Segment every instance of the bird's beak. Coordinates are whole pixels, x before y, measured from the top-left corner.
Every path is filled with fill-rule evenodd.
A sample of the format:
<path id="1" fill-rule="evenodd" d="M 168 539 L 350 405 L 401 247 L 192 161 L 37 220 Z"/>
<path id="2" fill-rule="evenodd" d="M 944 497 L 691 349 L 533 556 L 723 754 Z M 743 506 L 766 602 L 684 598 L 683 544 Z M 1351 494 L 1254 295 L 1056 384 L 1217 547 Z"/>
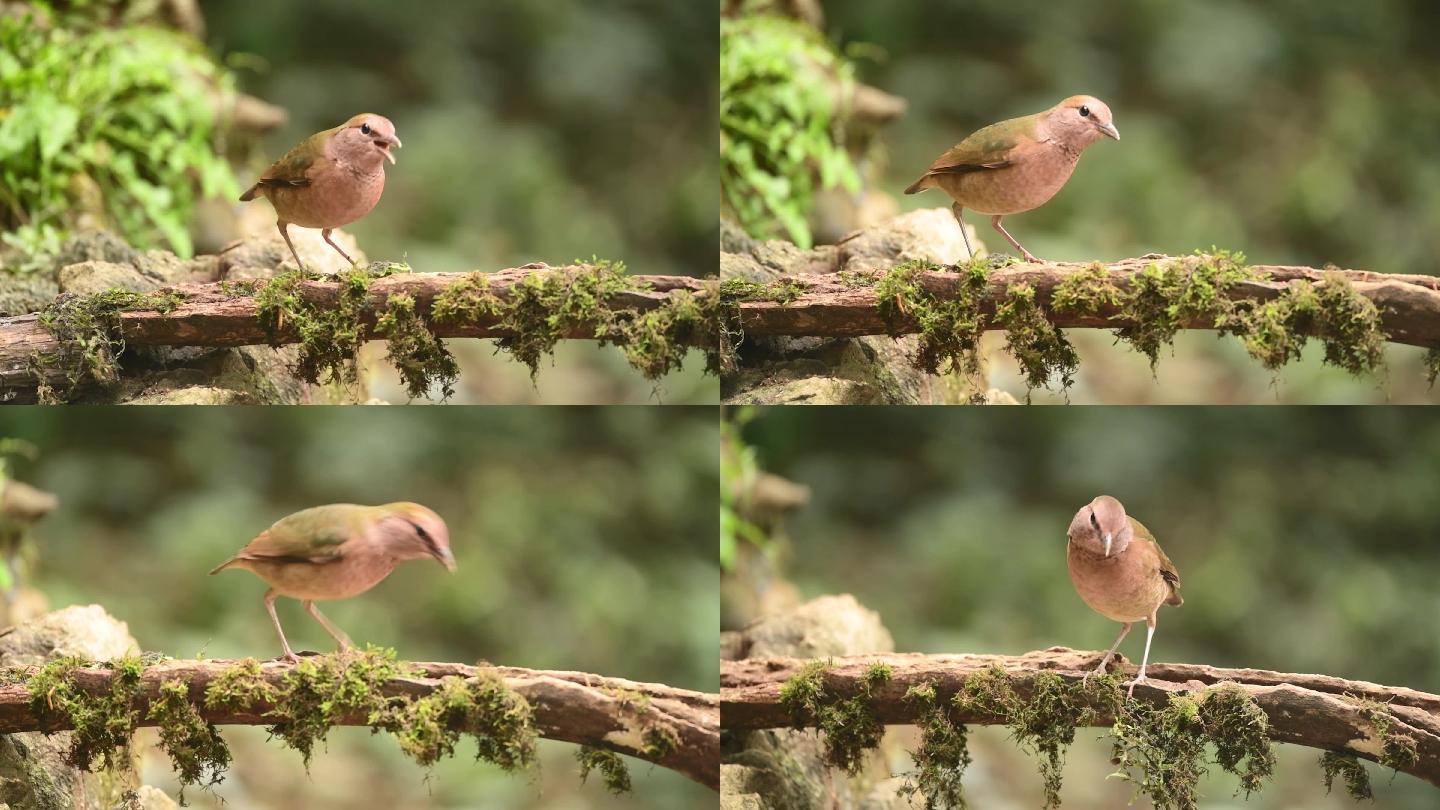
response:
<path id="1" fill-rule="evenodd" d="M 1104 557 L 1108 558 L 1111 552 L 1113 537 L 1113 533 L 1106 533 L 1103 538 L 1104 552 Z"/>
<path id="2" fill-rule="evenodd" d="M 379 139 L 375 142 L 378 144 L 384 144 L 382 151 L 385 156 L 392 164 L 396 164 L 396 159 L 390 150 L 390 147 L 401 148 L 402 144 L 398 137 L 393 135 L 385 138 Z"/>
<path id="3" fill-rule="evenodd" d="M 1109 137 L 1118 141 L 1120 140 L 1120 136 L 1116 127 L 1111 123 L 1105 123 L 1103 124 L 1097 124 L 1097 128 Z"/>
<path id="4" fill-rule="evenodd" d="M 454 573 L 457 567 L 453 554 L 449 548 L 444 548 L 434 555 L 436 558 L 449 572 Z"/>

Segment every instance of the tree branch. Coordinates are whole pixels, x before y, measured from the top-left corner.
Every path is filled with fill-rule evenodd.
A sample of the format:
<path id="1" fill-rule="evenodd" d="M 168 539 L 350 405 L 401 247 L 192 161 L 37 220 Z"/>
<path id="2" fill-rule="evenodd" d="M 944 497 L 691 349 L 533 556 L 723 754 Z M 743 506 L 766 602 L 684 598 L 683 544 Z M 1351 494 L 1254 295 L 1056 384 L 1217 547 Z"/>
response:
<path id="1" fill-rule="evenodd" d="M 148 302 L 106 313 L 114 322 L 102 326 L 126 347 L 165 346 L 223 347 L 294 344 L 301 341 L 295 324 L 282 321 L 276 329 L 263 321 L 255 293 L 265 281 L 248 280 L 181 285 L 163 288 L 145 296 Z M 490 273 L 403 273 L 376 278 L 368 284 L 367 302 L 358 319 L 363 339 L 383 338 L 376 326 L 391 297 L 401 293 L 414 299 L 416 312 L 427 320 L 427 326 L 436 337 L 494 338 L 515 336 L 495 315 L 483 314 L 446 320 L 431 319 L 433 303 L 442 293 L 484 280 L 485 290 L 503 305 L 514 300 L 516 288 L 553 277 L 574 276 L 606 269 L 590 265 L 573 265 L 559 268 L 508 269 Z M 77 369 L 85 370 L 87 348 L 61 338 L 43 323 L 42 313 L 0 318 L 0 402 L 33 402 L 37 388 L 61 391 L 74 387 Z M 683 291 L 699 296 L 712 295 L 715 281 L 686 276 L 624 275 L 626 288 L 612 292 L 599 304 L 613 310 L 647 313 L 670 303 L 672 292 Z M 328 278 L 298 282 L 293 293 L 297 304 L 324 310 L 335 310 L 341 299 L 341 282 Z M 566 323 L 560 338 L 595 339 L 595 324 L 582 319 Z"/>
<path id="2" fill-rule="evenodd" d="M 424 697 L 440 687 L 442 678 L 456 676 L 468 679 L 487 673 L 500 676 L 508 688 L 531 703 L 535 732 L 548 739 L 598 746 L 657 764 L 718 790 L 719 713 L 717 695 L 584 673 L 442 663 L 416 663 L 403 665 L 418 670 L 422 677 L 388 679 L 379 690 L 386 697 Z M 243 662 L 220 660 L 170 660 L 146 666 L 137 689 L 137 725 L 157 725 L 145 709 L 159 696 L 161 683 L 180 680 L 188 684 L 190 701 L 205 720 L 218 725 L 268 725 L 276 722 L 275 705 L 261 700 L 243 709 L 213 708 L 206 705 L 206 690 L 222 673 Z M 36 716 L 25 681 L 0 685 L 0 734 L 39 730 L 54 731 L 70 729 L 64 718 Z M 99 664 L 68 669 L 65 676 L 83 693 L 97 698 L 110 694 L 115 669 Z M 263 662 L 259 667 L 265 682 L 278 689 L 294 665 L 282 660 Z M 646 744 L 647 732 L 659 732 L 674 742 L 667 752 Z M 336 718 L 337 725 L 371 725 L 363 713 Z M 10 671 L 27 680 L 40 670 L 32 667 Z"/>
<path id="3" fill-rule="evenodd" d="M 875 289 L 868 283 L 855 283 L 855 276 L 832 273 L 787 275 L 778 280 L 779 287 L 792 286 L 800 292 L 791 300 L 748 300 L 739 303 L 739 325 L 746 335 L 824 336 L 837 337 L 919 333 L 918 323 L 902 315 L 889 322 L 878 309 Z M 1019 264 L 989 271 L 980 310 L 991 317 L 1012 286 L 1026 283 L 1034 288 L 1036 300 L 1057 327 L 1116 328 L 1132 325 L 1115 303 L 1101 301 L 1092 312 L 1058 312 L 1051 304 L 1057 286 L 1077 272 L 1098 266 L 1117 289 L 1128 293 L 1134 277 L 1148 266 L 1192 260 L 1151 254 L 1106 264 L 1059 262 Z M 1440 348 L 1440 277 L 1384 274 L 1362 271 L 1337 271 L 1362 295 L 1379 307 L 1384 329 L 1390 341 L 1430 348 Z M 1323 285 L 1326 271 L 1307 267 L 1270 265 L 1251 265 L 1259 280 L 1238 281 L 1222 292 L 1233 301 L 1267 302 L 1278 298 L 1292 285 L 1302 281 Z M 962 275 L 953 272 L 933 271 L 918 274 L 918 283 L 938 300 L 954 299 Z M 1183 329 L 1215 329 L 1215 323 L 1193 317 L 1178 324 Z M 989 329 L 1003 328 L 992 320 L 986 321 Z"/>
<path id="4" fill-rule="evenodd" d="M 1417 756 L 1405 771 L 1440 787 L 1440 696 L 1413 690 L 1327 676 L 1211 667 L 1200 664 L 1150 664 L 1146 681 L 1135 689 L 1136 700 L 1163 703 L 1171 694 L 1194 691 L 1220 683 L 1235 684 L 1268 715 L 1272 740 L 1350 754 L 1376 762 L 1384 754 L 1380 732 L 1358 699 L 1384 705 L 1394 723 L 1386 734 L 1407 736 L 1414 742 Z M 890 680 L 872 687 L 870 708 L 882 724 L 913 724 L 916 706 L 903 698 L 910 687 L 930 682 L 944 701 L 960 690 L 968 676 L 996 666 L 1004 670 L 1013 689 L 1023 697 L 1028 696 L 1028 677 L 1040 672 L 1052 672 L 1070 682 L 1078 681 L 1097 664 L 1101 654 L 1057 647 L 1020 656 L 974 655 L 873 654 L 836 658 L 824 677 L 825 686 L 842 696 L 856 695 L 869 667 L 878 662 L 892 667 Z M 780 702 L 780 687 L 808 662 L 800 659 L 772 658 L 721 662 L 721 726 L 729 731 L 792 727 L 796 721 Z M 986 725 L 1003 723 L 1006 719 L 972 712 L 956 712 L 955 722 Z M 1102 706 L 1095 706 L 1093 726 L 1112 726 L 1115 718 Z M 1124 665 L 1127 678 L 1135 675 L 1133 666 Z"/>

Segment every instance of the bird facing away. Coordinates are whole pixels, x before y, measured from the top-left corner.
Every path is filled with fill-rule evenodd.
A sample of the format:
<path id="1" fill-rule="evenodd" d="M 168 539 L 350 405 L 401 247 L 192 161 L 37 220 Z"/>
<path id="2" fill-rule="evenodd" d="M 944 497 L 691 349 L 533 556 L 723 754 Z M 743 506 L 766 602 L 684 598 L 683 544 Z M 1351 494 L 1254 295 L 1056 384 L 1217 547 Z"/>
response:
<path id="1" fill-rule="evenodd" d="M 943 189 L 953 200 L 952 210 L 960 225 L 968 253 L 973 256 L 961 216 L 966 207 L 992 216 L 992 226 L 1031 263 L 1039 260 L 1016 241 L 1001 224 L 1004 216 L 1036 209 L 1054 196 L 1070 177 L 1084 149 L 1104 136 L 1120 140 L 1107 104 L 1093 97 L 1079 94 L 1068 98 L 1046 111 L 993 124 L 974 133 L 938 157 L 924 174 L 904 191 L 908 195 L 933 187 Z"/>
<path id="2" fill-rule="evenodd" d="M 457 568 L 450 548 L 446 524 L 434 511 L 415 503 L 399 502 L 376 506 L 337 504 L 314 507 L 284 517 L 252 540 L 228 560 L 210 571 L 211 575 L 230 568 L 243 568 L 256 574 L 270 586 L 264 596 L 265 606 L 281 640 L 285 660 L 297 660 L 287 641 L 273 605 L 278 595 L 299 599 L 305 609 L 345 650 L 353 646 L 349 638 L 322 615 L 313 602 L 358 596 L 384 579 L 402 560 L 435 559 L 452 572 Z"/>
<path id="3" fill-rule="evenodd" d="M 1149 531 L 1135 519 L 1128 517 L 1121 503 L 1113 497 L 1101 495 L 1078 511 L 1071 522 L 1068 532 L 1067 558 L 1070 577 L 1078 594 L 1089 607 L 1107 618 L 1123 623 L 1122 631 L 1092 674 L 1102 674 L 1134 622 L 1145 620 L 1147 624 L 1145 650 L 1137 677 L 1130 684 L 1129 693 L 1132 697 L 1135 685 L 1144 681 L 1149 652 L 1156 625 L 1156 613 L 1162 604 L 1179 606 L 1184 603 L 1179 593 L 1180 583 L 1178 572 Z"/>
<path id="4" fill-rule="evenodd" d="M 271 165 L 239 199 L 248 202 L 260 194 L 270 200 L 277 214 L 277 226 L 300 269 L 305 269 L 288 235 L 288 225 L 321 229 L 323 239 L 350 263 L 355 263 L 330 237 L 332 230 L 355 221 L 369 213 L 379 201 L 385 184 L 384 161 L 396 162 L 390 148 L 402 145 L 389 118 L 362 112 L 340 126 L 312 135 Z"/>

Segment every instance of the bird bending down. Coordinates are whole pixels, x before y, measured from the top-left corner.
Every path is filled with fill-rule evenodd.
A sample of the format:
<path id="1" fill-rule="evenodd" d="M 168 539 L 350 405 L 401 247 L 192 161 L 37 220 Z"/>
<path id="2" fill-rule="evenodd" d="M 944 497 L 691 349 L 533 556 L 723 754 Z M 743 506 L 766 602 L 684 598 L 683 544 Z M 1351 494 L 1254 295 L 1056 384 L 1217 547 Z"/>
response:
<path id="1" fill-rule="evenodd" d="M 1120 140 L 1107 104 L 1091 96 L 1079 95 L 1067 98 L 1046 111 L 993 124 L 974 133 L 938 157 L 918 180 L 905 189 L 907 196 L 931 187 L 943 189 L 953 200 L 952 209 L 964 238 L 968 255 L 973 256 L 961 215 L 966 207 L 992 216 L 991 225 L 1029 262 L 1039 261 L 1002 227 L 1002 217 L 1035 209 L 1053 197 L 1070 177 L 1083 150 L 1104 136 Z"/>
<path id="2" fill-rule="evenodd" d="M 390 148 L 402 146 L 391 121 L 383 116 L 365 113 L 353 117 L 340 126 L 312 135 L 271 165 L 239 199 L 246 202 L 263 195 L 272 203 L 277 215 L 277 227 L 301 270 L 305 269 L 288 234 L 288 225 L 320 229 L 323 239 L 353 266 L 354 260 L 330 238 L 332 230 L 355 221 L 369 213 L 380 199 L 385 184 L 384 161 L 396 162 Z"/>
<path id="3" fill-rule="evenodd" d="M 1070 577 L 1077 592 L 1089 607 L 1107 618 L 1124 624 L 1119 636 L 1091 674 L 1102 674 L 1134 622 L 1144 620 L 1147 624 L 1146 643 L 1138 676 L 1129 684 L 1129 695 L 1133 697 L 1134 686 L 1145 681 L 1151 643 L 1156 627 L 1156 615 L 1160 606 L 1166 604 L 1178 606 L 1183 603 L 1178 572 L 1146 527 L 1128 516 L 1118 500 L 1102 494 L 1077 512 L 1068 529 L 1067 559 Z"/>
<path id="4" fill-rule="evenodd" d="M 432 510 L 415 503 L 403 502 L 374 506 L 336 504 L 309 508 L 280 519 L 228 560 L 210 571 L 211 575 L 230 568 L 247 569 L 270 585 L 264 597 L 266 608 L 280 638 L 285 660 L 298 660 L 287 641 L 273 605 L 278 596 L 299 599 L 306 611 L 336 640 L 343 651 L 354 644 L 315 607 L 315 601 L 347 598 L 363 593 L 387 577 L 398 563 L 406 560 L 435 559 L 452 572 L 456 569 L 445 522 Z"/>

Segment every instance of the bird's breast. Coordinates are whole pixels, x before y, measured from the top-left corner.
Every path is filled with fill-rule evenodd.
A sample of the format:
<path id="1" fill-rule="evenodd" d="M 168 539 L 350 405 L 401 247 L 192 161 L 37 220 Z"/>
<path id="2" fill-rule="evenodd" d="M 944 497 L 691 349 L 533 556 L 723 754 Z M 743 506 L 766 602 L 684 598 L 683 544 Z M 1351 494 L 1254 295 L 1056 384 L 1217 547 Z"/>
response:
<path id="1" fill-rule="evenodd" d="M 272 187 L 267 191 L 280 219 L 301 227 L 316 228 L 335 228 L 354 222 L 369 213 L 378 202 L 384 190 L 385 178 L 383 168 L 377 168 L 372 172 L 358 172 L 335 162 L 327 162 L 312 170 L 309 175 L 310 184 L 302 187 Z"/>
<path id="2" fill-rule="evenodd" d="M 937 184 L 964 207 L 984 214 L 1007 215 L 1035 209 L 1050 199 L 1066 184 L 1075 167 L 1078 158 L 1058 148 L 1042 145 L 1010 166 L 998 169 L 937 176 Z"/>
<path id="3" fill-rule="evenodd" d="M 388 576 L 395 567 L 394 562 L 384 557 L 359 555 L 324 563 L 303 563 L 297 562 L 277 563 L 252 561 L 247 566 L 282 595 L 298 599 L 313 600 L 329 600 L 349 598 L 364 593 Z"/>
<path id="4" fill-rule="evenodd" d="M 1115 621 L 1132 622 L 1148 618 L 1168 597 L 1168 588 L 1157 567 L 1147 565 L 1135 554 L 1129 552 L 1107 558 L 1079 550 L 1071 543 L 1068 553 L 1068 568 L 1072 582 L 1079 596 L 1091 609 Z"/>

